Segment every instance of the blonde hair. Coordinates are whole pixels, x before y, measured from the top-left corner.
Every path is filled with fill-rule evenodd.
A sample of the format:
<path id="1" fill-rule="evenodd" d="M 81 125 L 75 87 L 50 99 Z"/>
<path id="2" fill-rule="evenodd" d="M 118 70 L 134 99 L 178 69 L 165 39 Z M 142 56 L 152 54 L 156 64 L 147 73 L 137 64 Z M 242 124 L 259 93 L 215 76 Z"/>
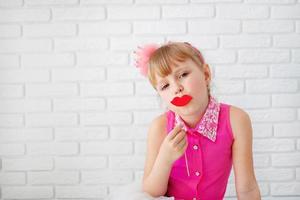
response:
<path id="1" fill-rule="evenodd" d="M 170 42 L 166 44 L 157 49 L 151 56 L 149 60 L 148 67 L 148 78 L 150 82 L 154 89 L 156 89 L 157 80 L 156 79 L 156 75 L 161 76 L 159 77 L 164 77 L 170 74 L 172 70 L 170 66 L 176 66 L 176 63 L 180 62 L 184 62 L 185 60 L 190 59 L 196 63 L 202 71 L 202 67 L 204 63 L 204 60 L 202 54 L 194 47 L 188 43 L 182 42 Z"/>

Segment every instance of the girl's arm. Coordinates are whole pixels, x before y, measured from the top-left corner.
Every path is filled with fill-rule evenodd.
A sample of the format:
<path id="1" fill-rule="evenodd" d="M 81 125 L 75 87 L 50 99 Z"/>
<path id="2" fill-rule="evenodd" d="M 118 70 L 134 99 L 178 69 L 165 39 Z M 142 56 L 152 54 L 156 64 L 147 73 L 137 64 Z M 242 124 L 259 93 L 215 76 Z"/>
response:
<path id="1" fill-rule="evenodd" d="M 162 115 L 155 119 L 152 123 L 149 130 L 148 137 L 147 153 L 144 172 L 143 183 L 143 191 L 144 191 L 155 197 L 164 196 L 167 191 L 169 177 L 171 169 L 173 162 L 179 158 L 185 151 L 188 145 L 185 132 L 180 125 L 175 126 L 175 127 L 167 136 L 166 123 L 166 115 Z"/>
<path id="2" fill-rule="evenodd" d="M 235 184 L 238 200 L 260 200 L 261 198 L 259 188 L 256 180 L 253 166 L 252 149 L 252 131 L 251 122 L 249 117 L 247 113 L 237 107 L 231 106 L 230 113 L 230 117 L 231 125 L 234 136 L 234 142 L 232 147 L 233 163 L 235 178 Z"/>

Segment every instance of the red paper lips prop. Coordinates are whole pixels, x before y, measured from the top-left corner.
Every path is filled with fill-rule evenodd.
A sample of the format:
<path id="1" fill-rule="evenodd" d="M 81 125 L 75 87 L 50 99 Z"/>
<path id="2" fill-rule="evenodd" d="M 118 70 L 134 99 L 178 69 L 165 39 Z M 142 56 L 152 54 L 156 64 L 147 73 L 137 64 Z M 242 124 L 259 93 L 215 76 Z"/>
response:
<path id="1" fill-rule="evenodd" d="M 188 95 L 184 95 L 181 97 L 175 97 L 171 102 L 173 105 L 178 106 L 184 106 L 188 104 L 192 98 L 192 97 Z"/>

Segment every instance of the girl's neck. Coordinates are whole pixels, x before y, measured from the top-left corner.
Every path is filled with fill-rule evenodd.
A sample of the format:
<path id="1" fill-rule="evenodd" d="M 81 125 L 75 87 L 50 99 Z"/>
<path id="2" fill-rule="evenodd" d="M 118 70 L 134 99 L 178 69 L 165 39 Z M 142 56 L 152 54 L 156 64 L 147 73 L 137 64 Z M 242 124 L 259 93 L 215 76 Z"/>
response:
<path id="1" fill-rule="evenodd" d="M 189 115 L 185 115 L 181 116 L 181 117 L 186 124 L 187 125 L 191 128 L 196 128 L 197 124 L 199 123 L 203 116 L 205 112 L 208 105 L 209 101 L 210 98 L 208 97 L 205 101 L 204 105 L 197 111 L 193 114 Z"/>

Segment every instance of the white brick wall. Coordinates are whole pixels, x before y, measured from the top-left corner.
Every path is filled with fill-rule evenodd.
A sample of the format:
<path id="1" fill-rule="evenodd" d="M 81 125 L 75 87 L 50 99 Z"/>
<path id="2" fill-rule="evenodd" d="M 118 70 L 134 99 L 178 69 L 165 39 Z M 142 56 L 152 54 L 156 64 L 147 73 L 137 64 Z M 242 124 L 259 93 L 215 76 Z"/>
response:
<path id="1" fill-rule="evenodd" d="M 0 0 L 0 200 L 21 199 L 105 199 L 117 186 L 130 183 L 142 177 L 148 124 L 154 116 L 164 111 L 163 106 L 152 88 L 133 66 L 133 50 L 139 45 L 151 42 L 161 43 L 168 40 L 189 41 L 202 51 L 213 72 L 213 92 L 221 101 L 241 107 L 248 111 L 253 122 L 254 138 L 253 145 L 255 170 L 263 200 L 295 200 L 300 198 L 300 28 L 300 0 L 112 0 Z M 233 172 L 230 177 L 226 195 L 227 200 L 236 199 Z"/>

